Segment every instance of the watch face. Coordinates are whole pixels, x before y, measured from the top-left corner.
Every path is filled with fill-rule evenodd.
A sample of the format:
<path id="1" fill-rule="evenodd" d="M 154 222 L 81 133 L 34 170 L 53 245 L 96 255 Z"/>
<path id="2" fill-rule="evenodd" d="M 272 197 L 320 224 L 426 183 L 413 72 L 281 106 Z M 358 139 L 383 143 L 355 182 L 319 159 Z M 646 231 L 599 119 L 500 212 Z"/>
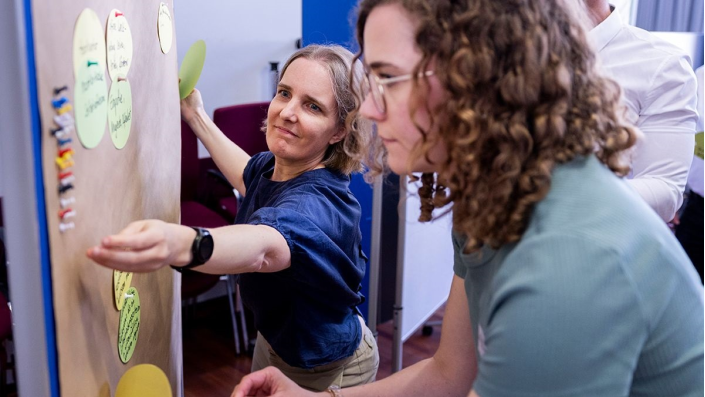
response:
<path id="1" fill-rule="evenodd" d="M 204 263 L 208 261 L 212 255 L 214 247 L 213 237 L 208 232 L 204 232 L 204 233 L 199 244 L 199 256 L 202 263 Z"/>

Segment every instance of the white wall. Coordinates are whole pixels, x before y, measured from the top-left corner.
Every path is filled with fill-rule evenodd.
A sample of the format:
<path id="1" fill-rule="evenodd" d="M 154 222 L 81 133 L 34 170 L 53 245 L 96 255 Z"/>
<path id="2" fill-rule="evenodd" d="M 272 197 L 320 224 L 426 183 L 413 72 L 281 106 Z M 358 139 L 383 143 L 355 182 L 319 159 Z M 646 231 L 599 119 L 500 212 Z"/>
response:
<path id="1" fill-rule="evenodd" d="M 407 187 L 408 193 L 406 200 L 401 207 L 400 233 L 404 233 L 403 254 L 403 279 L 402 286 L 396 286 L 402 289 L 401 341 L 406 341 L 419 327 L 423 325 L 434 312 L 447 300 L 453 276 L 453 265 L 454 255 L 451 236 L 452 224 L 452 214 L 448 214 L 428 223 L 419 223 L 418 218 L 420 211 L 420 202 L 416 192 L 421 183 L 407 184 L 405 179 L 403 185 Z"/>
<path id="2" fill-rule="evenodd" d="M 176 38 L 179 64 L 192 43 L 202 38 L 206 43 L 206 59 L 203 71 L 197 87 L 202 93 L 206 111 L 212 116 L 214 109 L 225 106 L 252 102 L 267 101 L 271 99 L 268 93 L 268 74 L 270 61 L 278 61 L 281 67 L 286 60 L 296 49 L 295 44 L 302 35 L 302 0 L 259 0 L 255 1 L 235 0 L 174 0 L 174 18 L 176 26 Z M 203 147 L 199 147 L 199 156 L 209 156 Z"/>

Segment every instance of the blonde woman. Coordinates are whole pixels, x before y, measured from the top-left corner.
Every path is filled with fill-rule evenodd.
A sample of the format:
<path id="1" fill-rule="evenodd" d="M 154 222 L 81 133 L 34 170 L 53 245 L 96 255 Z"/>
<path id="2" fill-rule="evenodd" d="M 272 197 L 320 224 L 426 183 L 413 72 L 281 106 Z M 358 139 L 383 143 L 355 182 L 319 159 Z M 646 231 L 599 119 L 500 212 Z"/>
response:
<path id="1" fill-rule="evenodd" d="M 374 381 L 379 361 L 375 339 L 355 308 L 363 300 L 358 288 L 365 272 L 366 258 L 361 250 L 360 205 L 348 189 L 351 173 L 360 170 L 360 153 L 371 133 L 370 124 L 350 113 L 358 104 L 348 81 L 350 74 L 361 80 L 362 68 L 349 51 L 339 46 L 308 46 L 295 53 L 283 67 L 276 96 L 270 104 L 266 124 L 266 138 L 269 151 L 250 157 L 223 134 L 206 115 L 200 95 L 196 90 L 182 102 L 182 115 L 208 150 L 221 171 L 244 198 L 235 225 L 213 229 L 192 228 L 153 220 L 135 222 L 117 235 L 106 237 L 100 246 L 89 249 L 87 255 L 101 265 L 127 271 L 144 272 L 170 265 L 178 269 L 187 268 L 211 274 L 242 274 L 239 280 L 243 301 L 253 312 L 258 334 L 252 366 L 253 371 L 273 365 L 308 390 L 323 390 L 332 385 L 345 387 Z"/>

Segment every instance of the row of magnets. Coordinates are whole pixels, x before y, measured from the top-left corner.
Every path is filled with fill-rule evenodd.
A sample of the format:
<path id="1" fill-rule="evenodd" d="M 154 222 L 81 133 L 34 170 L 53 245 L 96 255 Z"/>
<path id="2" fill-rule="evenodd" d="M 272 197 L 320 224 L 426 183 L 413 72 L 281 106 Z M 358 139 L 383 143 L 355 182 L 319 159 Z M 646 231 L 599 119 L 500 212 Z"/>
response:
<path id="1" fill-rule="evenodd" d="M 54 117 L 54 121 L 57 126 L 50 131 L 51 135 L 57 140 L 58 152 L 56 163 L 60 171 L 58 176 L 59 180 L 58 190 L 60 197 L 61 208 L 57 214 L 60 220 L 59 229 L 62 233 L 75 227 L 74 222 L 66 221 L 70 218 L 75 217 L 76 211 L 71 207 L 75 200 L 73 196 L 67 198 L 67 192 L 74 188 L 75 177 L 70 169 L 74 164 L 73 156 L 74 152 L 71 146 L 72 140 L 71 136 L 75 128 L 75 121 L 71 112 L 73 108 L 66 96 L 60 96 L 64 91 L 68 90 L 68 86 L 54 88 L 54 98 L 52 101 L 52 106 L 57 114 Z"/>

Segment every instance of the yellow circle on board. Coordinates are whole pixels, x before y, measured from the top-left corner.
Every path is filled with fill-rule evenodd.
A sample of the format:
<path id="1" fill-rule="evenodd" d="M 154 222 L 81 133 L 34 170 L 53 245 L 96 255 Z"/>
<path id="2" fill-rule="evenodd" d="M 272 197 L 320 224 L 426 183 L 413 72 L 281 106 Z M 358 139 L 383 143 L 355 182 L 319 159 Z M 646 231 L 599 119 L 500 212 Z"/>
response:
<path id="1" fill-rule="evenodd" d="M 87 8 L 82 11 L 77 20 L 74 28 L 73 45 L 73 64 L 74 76 L 78 79 L 79 71 L 85 67 L 89 67 L 103 71 L 105 69 L 106 57 L 105 37 L 103 27 L 97 15 L 93 10 Z"/>
<path id="2" fill-rule="evenodd" d="M 131 88 L 128 80 L 120 80 L 112 82 L 108 101 L 109 105 L 108 114 L 108 125 L 112 142 L 117 149 L 121 149 L 125 146 L 130 134 L 132 115 L 132 103 Z"/>
<path id="3" fill-rule="evenodd" d="M 121 11 L 114 9 L 110 12 L 107 23 L 106 41 L 107 53 L 107 67 L 112 81 L 116 81 L 120 77 L 126 77 L 131 66 L 133 54 L 133 44 L 131 32 L 128 22 L 126 18 Z"/>
<path id="4" fill-rule="evenodd" d="M 171 387 L 168 379 L 164 372 L 157 366 L 150 364 L 140 364 L 131 368 L 123 374 L 116 388 L 115 397 L 172 397 Z"/>
<path id="5" fill-rule="evenodd" d="M 105 131 L 108 109 L 108 96 L 107 83 L 105 77 L 104 69 L 84 66 L 79 68 L 76 78 L 74 90 L 74 105 L 76 132 L 82 145 L 89 149 L 95 148 L 100 142 Z"/>
<path id="6" fill-rule="evenodd" d="M 140 312 L 141 310 L 139 296 L 135 287 L 130 287 L 126 292 L 124 303 L 120 313 L 118 336 L 118 351 L 120 358 L 123 363 L 127 363 L 133 355 L 138 338 L 140 325 Z"/>
<path id="7" fill-rule="evenodd" d="M 170 50 L 172 45 L 173 39 L 173 25 L 171 15 L 167 4 L 162 2 L 159 7 L 158 18 L 158 33 L 160 44 L 161 51 L 166 55 Z"/>
<path id="8" fill-rule="evenodd" d="M 113 270 L 113 286 L 115 302 L 117 310 L 119 311 L 122 309 L 125 299 L 125 295 L 127 291 L 131 286 L 133 274 L 132 272 L 125 272 L 117 270 Z"/>

